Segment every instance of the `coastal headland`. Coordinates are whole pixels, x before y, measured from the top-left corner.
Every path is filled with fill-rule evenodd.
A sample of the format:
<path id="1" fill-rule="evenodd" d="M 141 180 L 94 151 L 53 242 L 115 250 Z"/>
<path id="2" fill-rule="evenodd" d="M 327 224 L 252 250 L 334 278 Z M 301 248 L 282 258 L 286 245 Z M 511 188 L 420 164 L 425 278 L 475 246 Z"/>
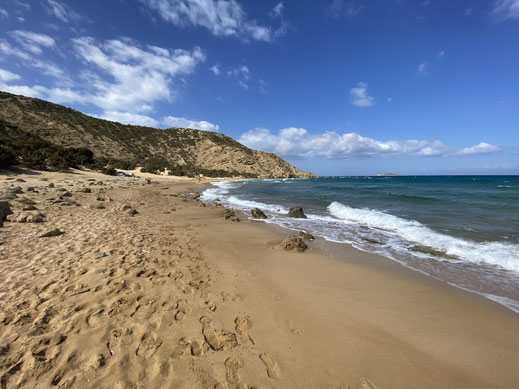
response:
<path id="1" fill-rule="evenodd" d="M 69 173 L 22 171 L 17 174 L 0 174 L 0 190 L 11 211 L 0 230 L 0 388 L 380 388 L 519 388 L 519 315 L 498 304 L 426 277 L 383 259 L 342 244 L 340 260 L 323 255 L 322 240 L 309 241 L 306 252 L 284 251 L 280 243 L 291 233 L 237 214 L 238 222 L 222 218 L 222 207 L 212 203 L 205 204 L 191 194 L 209 186 L 209 181 L 141 174 L 139 178 L 106 176 L 95 172 L 75 170 Z"/>

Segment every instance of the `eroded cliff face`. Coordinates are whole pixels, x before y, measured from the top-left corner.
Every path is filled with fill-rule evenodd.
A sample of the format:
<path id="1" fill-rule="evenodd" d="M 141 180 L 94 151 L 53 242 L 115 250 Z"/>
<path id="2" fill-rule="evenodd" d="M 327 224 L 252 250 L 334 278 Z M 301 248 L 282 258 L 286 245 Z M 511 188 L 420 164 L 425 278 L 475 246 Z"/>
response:
<path id="1" fill-rule="evenodd" d="M 124 125 L 119 123 L 93 118 L 78 111 L 42 100 L 0 92 L 0 119 L 6 123 L 59 145 L 67 147 L 86 147 L 93 151 L 96 156 L 123 160 L 144 161 L 151 156 L 162 158 L 172 165 L 233 172 L 243 175 L 252 175 L 263 178 L 295 177 L 299 178 L 314 177 L 312 173 L 301 171 L 274 154 L 249 149 L 231 138 L 222 134 L 191 129 L 175 128 L 164 130 L 140 126 Z"/>

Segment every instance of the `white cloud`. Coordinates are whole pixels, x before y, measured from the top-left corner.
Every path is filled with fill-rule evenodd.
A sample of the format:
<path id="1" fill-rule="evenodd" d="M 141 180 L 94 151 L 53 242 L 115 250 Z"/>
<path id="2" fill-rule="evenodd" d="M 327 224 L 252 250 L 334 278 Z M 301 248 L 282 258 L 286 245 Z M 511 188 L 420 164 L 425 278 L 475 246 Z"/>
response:
<path id="1" fill-rule="evenodd" d="M 242 88 L 246 90 L 250 89 L 248 82 L 250 78 L 250 72 L 249 68 L 245 65 L 242 65 L 235 68 L 233 68 L 227 71 L 227 76 L 236 79 L 236 81 Z"/>
<path id="2" fill-rule="evenodd" d="M 21 30 L 11 31 L 10 35 L 26 50 L 32 53 L 37 55 L 41 54 L 44 48 L 51 48 L 55 46 L 55 40 L 51 37 L 45 34 L 36 33 L 29 31 Z"/>
<path id="3" fill-rule="evenodd" d="M 7 82 L 16 80 L 20 79 L 20 76 L 16 74 L 6 70 L 0 68 L 0 82 Z"/>
<path id="4" fill-rule="evenodd" d="M 159 13 L 162 18 L 180 27 L 184 27 L 188 25 L 199 26 L 207 28 L 211 33 L 217 36 L 237 36 L 246 39 L 250 38 L 260 41 L 270 41 L 272 38 L 272 32 L 270 27 L 259 25 L 256 21 L 248 19 L 242 5 L 235 0 L 141 0 L 151 8 Z"/>
<path id="5" fill-rule="evenodd" d="M 270 16 L 274 18 L 282 16 L 284 8 L 284 6 L 283 2 L 280 2 L 275 5 L 270 14 Z"/>
<path id="6" fill-rule="evenodd" d="M 49 12 L 53 14 L 64 23 L 68 23 L 73 20 L 79 20 L 80 16 L 75 12 L 67 5 L 60 2 L 56 0 L 47 0 Z"/>
<path id="7" fill-rule="evenodd" d="M 445 54 L 445 51 L 441 50 L 443 51 L 439 51 L 437 55 L 438 58 L 443 58 Z"/>
<path id="8" fill-rule="evenodd" d="M 24 85 L 19 85 L 5 84 L 4 82 L 0 82 L 0 88 L 1 90 L 15 94 L 44 99 L 58 104 L 71 103 L 85 103 L 85 98 L 77 92 L 67 88 L 61 88 L 57 87 L 49 88 L 39 85 L 30 86 Z"/>
<path id="9" fill-rule="evenodd" d="M 356 106 L 361 107 L 368 107 L 373 106 L 375 102 L 374 98 L 368 95 L 367 91 L 368 85 L 362 82 L 359 82 L 356 87 L 350 89 L 351 103 Z"/>
<path id="10" fill-rule="evenodd" d="M 102 115 L 96 117 L 107 120 L 121 123 L 126 124 L 138 125 L 152 127 L 157 127 L 159 123 L 158 121 L 148 116 L 144 115 L 136 114 L 128 112 L 112 111 L 104 111 Z"/>
<path id="11" fill-rule="evenodd" d="M 9 14 L 6 9 L 0 8 L 0 19 L 5 18 L 6 20 L 9 16 Z"/>
<path id="12" fill-rule="evenodd" d="M 31 8 L 30 4 L 19 1 L 14 1 L 14 4 L 20 7 L 25 8 L 28 12 Z"/>
<path id="13" fill-rule="evenodd" d="M 180 128 L 188 128 L 201 130 L 206 131 L 219 132 L 219 126 L 209 122 L 205 121 L 200 121 L 188 119 L 180 117 L 166 116 L 168 117 L 163 118 L 161 122 L 163 126 L 171 128 L 171 127 Z"/>
<path id="14" fill-rule="evenodd" d="M 249 131 L 241 135 L 239 142 L 254 149 L 269 151 L 287 158 L 302 159 L 316 157 L 331 159 L 348 159 L 368 157 L 393 157 L 416 156 L 438 156 L 447 154 L 448 147 L 439 141 L 409 140 L 399 141 L 395 140 L 385 141 L 380 141 L 362 136 L 356 133 L 344 133 L 328 132 L 317 134 L 310 134 L 306 129 L 290 127 L 280 130 L 278 134 L 272 134 L 268 129 L 258 128 Z"/>
<path id="15" fill-rule="evenodd" d="M 205 56 L 201 49 L 196 46 L 192 51 L 180 50 L 169 50 L 157 47 L 149 47 L 145 49 L 134 43 L 124 42 L 120 40 L 112 40 L 100 43 L 91 38 L 84 37 L 75 39 L 73 43 L 76 51 L 87 64 L 95 66 L 88 72 L 84 73 L 84 77 L 91 85 L 93 89 L 88 99 L 92 103 L 108 111 L 126 111 L 134 113 L 139 113 L 150 111 L 154 102 L 159 101 L 170 101 L 174 96 L 172 85 L 174 76 L 193 73 L 197 64 L 205 60 Z"/>
<path id="16" fill-rule="evenodd" d="M 16 56 L 17 57 L 24 60 L 30 60 L 31 56 L 23 51 L 17 48 L 14 48 L 7 40 L 3 39 L 0 38 L 0 53 L 1 53 L 7 56 L 8 55 Z"/>
<path id="17" fill-rule="evenodd" d="M 509 19 L 519 19 L 519 0 L 495 0 L 494 12 L 498 17 L 498 18 L 502 20 Z"/>
<path id="18" fill-rule="evenodd" d="M 355 1 L 351 0 L 350 1 L 340 0 L 333 0 L 329 5 L 327 11 L 328 15 L 334 18 L 338 18 L 342 16 L 353 17 L 357 15 L 362 11 L 363 7 Z"/>
<path id="19" fill-rule="evenodd" d="M 478 144 L 471 147 L 468 147 L 463 149 L 458 152 L 458 154 L 463 155 L 487 154 L 491 154 L 500 152 L 503 150 L 501 147 L 494 145 L 489 144 L 485 142 L 482 142 Z"/>
<path id="20" fill-rule="evenodd" d="M 428 68 L 429 66 L 427 62 L 422 62 L 422 63 L 418 65 L 417 69 L 417 73 L 420 75 L 426 75 L 428 72 Z"/>
<path id="21" fill-rule="evenodd" d="M 215 75 L 219 75 L 221 70 L 220 69 L 219 65 L 216 64 L 209 68 L 210 72 L 211 70 Z"/>
<path id="22" fill-rule="evenodd" d="M 198 64 L 206 59 L 201 49 L 196 47 L 191 50 L 171 50 L 155 46 L 142 46 L 128 39 L 100 42 L 88 37 L 72 39 L 72 51 L 83 61 L 76 67 L 78 76 L 73 79 L 68 76 L 64 70 L 47 60 L 42 60 L 36 55 L 39 51 L 31 46 L 39 47 L 52 47 L 56 44 L 53 39 L 43 34 L 37 34 L 26 31 L 14 31 L 10 36 L 24 48 L 14 47 L 6 40 L 0 38 L 0 53 L 20 58 L 23 65 L 38 68 L 42 73 L 56 78 L 53 86 L 33 85 L 18 85 L 15 81 L 20 78 L 13 73 L 1 71 L 0 89 L 16 94 L 45 99 L 57 103 L 69 103 L 92 104 L 100 108 L 103 112 L 100 117 L 126 123 L 158 126 L 161 122 L 144 114 L 153 110 L 153 104 L 158 101 L 172 101 L 176 92 L 175 81 L 187 82 L 181 77 L 193 72 Z M 206 122 L 198 122 L 199 126 L 214 130 L 218 127 Z"/>

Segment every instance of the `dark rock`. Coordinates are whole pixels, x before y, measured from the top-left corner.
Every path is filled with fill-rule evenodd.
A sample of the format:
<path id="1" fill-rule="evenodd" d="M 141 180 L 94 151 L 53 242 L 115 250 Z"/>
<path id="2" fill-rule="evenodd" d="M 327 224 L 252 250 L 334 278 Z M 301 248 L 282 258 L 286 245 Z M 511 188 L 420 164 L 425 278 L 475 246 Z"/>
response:
<path id="1" fill-rule="evenodd" d="M 86 193 L 90 193 L 92 192 L 91 188 L 85 187 L 86 188 L 82 188 L 78 191 L 81 192 Z"/>
<path id="2" fill-rule="evenodd" d="M 98 252 L 94 253 L 94 258 L 96 259 L 100 259 L 107 256 L 108 255 L 104 252 Z"/>
<path id="3" fill-rule="evenodd" d="M 131 207 L 133 206 L 126 204 L 122 207 L 122 211 L 125 211 L 133 208 Z"/>
<path id="4" fill-rule="evenodd" d="M 102 204 L 95 203 L 90 206 L 91 209 L 105 209 L 106 207 Z"/>
<path id="5" fill-rule="evenodd" d="M 98 201 L 105 201 L 105 198 L 103 196 L 99 196 L 95 199 Z"/>
<path id="6" fill-rule="evenodd" d="M 29 205 L 33 205 L 37 203 L 36 202 L 28 198 L 24 197 L 17 199 L 17 201 L 23 204 Z"/>
<path id="7" fill-rule="evenodd" d="M 35 188 L 33 187 L 28 187 L 25 189 L 29 192 L 36 192 Z"/>
<path id="8" fill-rule="evenodd" d="M 4 192 L 0 193 L 0 201 L 13 200 L 17 198 L 18 198 L 17 194 L 10 192 Z"/>
<path id="9" fill-rule="evenodd" d="M 252 209 L 251 210 L 251 217 L 255 218 L 256 219 L 266 219 L 267 217 L 263 211 L 258 208 L 254 208 Z"/>
<path id="10" fill-rule="evenodd" d="M 72 193 L 68 191 L 66 191 L 61 195 L 64 197 L 72 197 Z"/>
<path id="11" fill-rule="evenodd" d="M 152 182 L 151 178 L 146 178 L 145 180 L 145 184 L 151 184 Z"/>
<path id="12" fill-rule="evenodd" d="M 454 260 L 458 260 L 460 259 L 456 256 L 447 254 L 447 252 L 442 250 L 437 250 L 428 246 L 417 245 L 410 247 L 409 250 L 438 257 L 443 258 Z"/>
<path id="13" fill-rule="evenodd" d="M 51 182 L 52 183 L 49 183 L 47 187 L 50 188 L 54 188 L 55 186 L 55 184 Z"/>
<path id="14" fill-rule="evenodd" d="M 223 219 L 228 220 L 235 222 L 240 222 L 240 220 L 235 214 L 233 210 L 229 209 L 225 209 L 221 211 L 221 216 L 222 214 Z"/>
<path id="15" fill-rule="evenodd" d="M 298 206 L 290 209 L 287 215 L 288 217 L 299 218 L 307 218 L 303 210 L 300 206 Z"/>
<path id="16" fill-rule="evenodd" d="M 37 210 L 37 209 L 34 205 L 30 204 L 31 205 L 25 205 L 22 209 L 22 211 L 28 211 Z"/>
<path id="17" fill-rule="evenodd" d="M 127 213 L 128 215 L 133 216 L 139 214 L 139 212 L 133 208 L 129 209 L 128 208 Z"/>
<path id="18" fill-rule="evenodd" d="M 42 237 L 53 237 L 58 236 L 64 234 L 64 232 L 57 228 L 52 230 L 51 230 L 39 236 Z"/>
<path id="19" fill-rule="evenodd" d="M 18 187 L 13 188 L 9 191 L 12 193 L 17 194 L 22 194 L 23 192 L 22 188 L 18 186 Z"/>
<path id="20" fill-rule="evenodd" d="M 10 205 L 11 204 L 7 201 L 0 201 L 0 221 L 1 221 L 5 220 L 7 216 L 13 213 L 11 210 Z"/>
<path id="21" fill-rule="evenodd" d="M 201 195 L 200 192 L 195 192 L 192 194 L 192 198 L 195 200 L 198 200 L 199 199 Z"/>
<path id="22" fill-rule="evenodd" d="M 20 178 L 18 178 L 14 181 L 19 182 L 26 182 L 26 181 Z"/>
<path id="23" fill-rule="evenodd" d="M 289 235 L 282 243 L 281 245 L 284 250 L 290 251 L 294 250 L 300 252 L 304 252 L 307 248 L 307 246 L 302 238 L 294 235 Z"/>
<path id="24" fill-rule="evenodd" d="M 12 214 L 7 217 L 7 221 L 8 220 L 12 222 L 25 223 L 40 223 L 45 221 L 45 215 L 42 214 L 38 212 L 39 213 L 21 212 L 23 213 L 18 213 Z"/>
<path id="25" fill-rule="evenodd" d="M 303 232 L 305 231 L 300 231 L 298 235 L 305 240 L 314 240 L 314 236 L 311 234 Z"/>

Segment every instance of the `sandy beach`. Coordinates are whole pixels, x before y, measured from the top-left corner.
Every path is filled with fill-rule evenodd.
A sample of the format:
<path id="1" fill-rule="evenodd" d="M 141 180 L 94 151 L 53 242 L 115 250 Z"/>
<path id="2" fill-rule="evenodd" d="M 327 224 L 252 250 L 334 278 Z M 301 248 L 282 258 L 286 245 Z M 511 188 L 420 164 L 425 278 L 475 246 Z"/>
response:
<path id="1" fill-rule="evenodd" d="M 0 191 L 9 198 L 13 213 L 0 229 L 0 388 L 251 388 L 519 388 L 519 315 L 502 306 L 406 269 L 390 261 L 343 245 L 334 248 L 339 258 L 323 255 L 323 241 L 307 242 L 309 249 L 303 253 L 284 251 L 279 245 L 289 232 L 240 216 L 240 223 L 221 218 L 222 208 L 196 201 L 189 193 L 202 190 L 209 182 L 143 174 L 138 178 L 108 176 L 91 172 L 54 173 L 28 171 L 24 174 L 0 174 Z M 41 237 L 56 228 L 55 236 Z"/>

